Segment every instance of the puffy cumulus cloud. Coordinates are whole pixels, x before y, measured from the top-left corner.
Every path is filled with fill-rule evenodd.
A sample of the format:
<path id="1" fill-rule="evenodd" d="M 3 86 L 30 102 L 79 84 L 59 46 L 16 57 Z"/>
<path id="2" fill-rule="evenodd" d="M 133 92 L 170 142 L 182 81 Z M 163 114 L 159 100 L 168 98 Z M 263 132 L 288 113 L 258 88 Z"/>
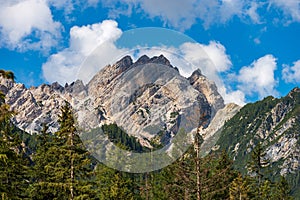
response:
<path id="1" fill-rule="evenodd" d="M 300 83 L 300 60 L 294 62 L 292 66 L 284 65 L 283 64 L 282 76 L 283 80 L 287 83 Z"/>
<path id="2" fill-rule="evenodd" d="M 269 0 L 269 7 L 273 7 L 277 9 L 282 10 L 285 17 L 286 18 L 291 18 L 287 20 L 289 20 L 293 21 L 300 22 L 300 4 L 299 0 Z"/>
<path id="3" fill-rule="evenodd" d="M 258 94 L 260 98 L 270 95 L 275 95 L 277 97 L 278 93 L 275 88 L 277 84 L 277 81 L 275 80 L 274 73 L 277 67 L 277 65 L 276 58 L 272 55 L 265 55 L 252 63 L 250 66 L 246 66 L 240 69 L 238 76 L 237 74 L 237 79 L 239 83 L 238 88 L 242 91 L 247 95 L 252 95 L 256 93 Z"/>
<path id="4" fill-rule="evenodd" d="M 42 67 L 45 79 L 49 82 L 57 81 L 61 84 L 69 83 L 76 80 L 78 78 L 86 82 L 102 67 L 113 61 L 115 57 L 116 57 L 123 53 L 126 49 L 118 49 L 113 43 L 121 36 L 122 32 L 118 27 L 117 21 L 109 20 L 102 21 L 103 22 L 80 27 L 76 26 L 72 27 L 70 31 L 70 42 L 69 47 L 57 53 L 50 56 L 47 61 Z M 88 55 L 88 58 L 81 67 L 81 65 Z"/>
<path id="5" fill-rule="evenodd" d="M 241 106 L 245 105 L 246 100 L 245 93 L 240 90 L 231 91 L 227 91 L 229 90 L 225 88 L 226 89 L 222 89 L 226 91 L 224 92 L 223 93 L 223 97 L 226 104 L 229 103 L 233 103 L 237 104 Z"/>
<path id="6" fill-rule="evenodd" d="M 30 49 L 39 50 L 44 50 L 46 51 L 57 44 L 57 40 L 60 36 L 61 24 L 53 20 L 53 17 L 46 1 L 44 0 L 25 0 L 21 1 L 1 1 L 0 8 L 0 28 L 1 34 L 0 45 L 6 47 L 13 49 L 17 49 L 22 51 Z"/>

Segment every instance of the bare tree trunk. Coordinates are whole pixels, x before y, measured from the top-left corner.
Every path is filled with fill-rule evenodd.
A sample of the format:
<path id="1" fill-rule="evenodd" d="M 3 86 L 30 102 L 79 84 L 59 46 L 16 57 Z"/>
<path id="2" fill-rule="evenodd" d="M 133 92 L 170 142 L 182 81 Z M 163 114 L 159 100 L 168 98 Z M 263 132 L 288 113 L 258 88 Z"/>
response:
<path id="1" fill-rule="evenodd" d="M 201 187 L 200 170 L 200 137 L 201 137 L 199 133 L 198 132 L 197 130 L 195 141 L 196 158 L 196 168 L 197 184 L 197 200 L 201 200 Z"/>
<path id="2" fill-rule="evenodd" d="M 74 191 L 73 187 L 74 177 L 74 162 L 72 154 L 72 149 L 70 151 L 71 163 L 70 178 L 71 178 L 70 189 L 70 200 L 74 200 Z M 71 130 L 70 137 L 70 141 L 71 145 L 70 143 L 71 148 L 73 148 L 74 145 L 73 140 L 74 135 Z"/>

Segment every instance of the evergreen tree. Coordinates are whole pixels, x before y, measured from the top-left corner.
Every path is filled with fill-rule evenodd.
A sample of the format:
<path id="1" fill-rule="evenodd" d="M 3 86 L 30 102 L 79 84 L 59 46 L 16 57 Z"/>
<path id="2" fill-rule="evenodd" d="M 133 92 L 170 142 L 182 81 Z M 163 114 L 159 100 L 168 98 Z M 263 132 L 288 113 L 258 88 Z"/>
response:
<path id="1" fill-rule="evenodd" d="M 132 179 L 131 179 L 123 173 L 107 167 L 101 164 L 98 164 L 96 169 L 97 181 L 97 185 L 98 189 L 97 194 L 99 199 L 107 199 L 122 200 L 126 199 L 130 200 L 134 199 L 133 184 Z"/>
<path id="2" fill-rule="evenodd" d="M 36 175 L 35 176 L 35 182 L 32 186 L 32 199 L 85 199 L 94 198 L 95 194 L 95 190 L 92 179 L 93 171 L 92 166 L 92 162 L 88 153 L 85 149 L 78 135 L 73 114 L 69 104 L 65 103 L 61 110 L 61 114 L 59 117 L 60 130 L 52 137 L 44 131 L 41 136 L 41 145 L 38 149 L 34 158 Z"/>
<path id="3" fill-rule="evenodd" d="M 249 196 L 250 190 L 250 186 L 249 182 L 245 179 L 243 178 L 241 173 L 238 174 L 238 175 L 233 181 L 230 186 L 229 192 L 230 200 L 246 200 L 250 199 Z"/>
<path id="4" fill-rule="evenodd" d="M 26 190 L 28 182 L 28 173 L 29 169 L 28 164 L 29 164 L 28 159 L 24 153 L 19 136 L 15 132 L 15 128 L 10 120 L 14 113 L 14 112 L 10 110 L 9 105 L 5 104 L 4 95 L 0 92 L 0 148 L 0 194 L 3 199 L 22 199 L 27 198 Z"/>
<path id="5" fill-rule="evenodd" d="M 280 179 L 275 185 L 274 199 L 281 200 L 289 200 L 293 199 L 291 195 L 290 197 L 291 190 L 287 181 L 285 178 L 286 177 L 281 176 Z"/>
<path id="6" fill-rule="evenodd" d="M 260 198 L 262 194 L 261 187 L 264 181 L 264 179 L 265 177 L 263 172 L 265 167 L 269 164 L 269 160 L 265 159 L 265 154 L 262 147 L 260 143 L 258 143 L 256 147 L 253 150 L 251 154 L 251 160 L 248 165 L 248 169 L 250 173 L 250 174 L 254 179 L 256 181 L 253 181 L 252 188 L 253 192 L 257 198 Z"/>

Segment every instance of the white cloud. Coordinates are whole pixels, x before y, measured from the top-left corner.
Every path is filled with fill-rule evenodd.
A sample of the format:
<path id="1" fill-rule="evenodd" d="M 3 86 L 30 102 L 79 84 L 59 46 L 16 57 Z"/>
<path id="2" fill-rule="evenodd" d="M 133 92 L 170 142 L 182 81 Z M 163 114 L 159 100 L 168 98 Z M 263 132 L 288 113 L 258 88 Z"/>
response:
<path id="1" fill-rule="evenodd" d="M 49 82 L 57 81 L 61 84 L 69 83 L 79 78 L 86 82 L 102 67 L 112 62 L 114 59 L 125 51 L 124 49 L 117 49 L 113 43 L 121 36 L 122 32 L 117 26 L 118 26 L 117 22 L 110 20 L 106 20 L 101 23 L 94 24 L 80 27 L 76 26 L 72 27 L 70 31 L 70 42 L 69 47 L 55 54 L 50 56 L 46 63 L 43 64 L 42 68 L 45 79 Z M 81 68 L 81 64 L 87 56 L 89 56 L 89 60 L 84 61 L 89 63 L 88 68 Z"/>
<path id="2" fill-rule="evenodd" d="M 283 65 L 282 76 L 283 80 L 287 83 L 300 83 L 300 60 L 299 60 L 295 62 L 294 61 L 293 66 Z"/>
<path id="3" fill-rule="evenodd" d="M 300 4 L 299 0 L 269 0 L 270 7 L 275 7 L 275 9 L 279 9 L 283 11 L 283 12 L 286 17 L 286 18 L 290 18 L 290 20 L 300 22 Z"/>
<path id="4" fill-rule="evenodd" d="M 241 106 L 245 105 L 246 100 L 245 97 L 245 93 L 239 90 L 235 90 L 237 91 L 225 92 L 224 98 L 223 96 L 225 103 L 231 103 L 233 102 Z"/>
<path id="5" fill-rule="evenodd" d="M 200 68 L 204 75 L 205 75 L 210 79 L 216 82 L 216 83 L 219 88 L 224 84 L 219 76 L 219 72 L 224 72 L 230 69 L 232 65 L 229 57 L 226 53 L 226 50 L 224 46 L 218 42 L 212 41 L 207 45 L 196 43 L 185 43 L 180 46 L 180 51 L 184 58 L 192 64 L 196 68 Z"/>
<path id="6" fill-rule="evenodd" d="M 250 7 L 247 11 L 247 13 L 252 21 L 257 24 L 261 23 L 261 20 L 259 15 L 257 11 L 257 10 L 260 6 L 260 4 L 256 3 L 258 2 L 252 1 Z"/>
<path id="7" fill-rule="evenodd" d="M 188 29 L 197 21 L 201 21 L 206 29 L 212 24 L 225 23 L 235 16 L 243 17 L 244 13 L 246 13 L 246 5 L 244 1 L 236 0 L 184 0 L 186 1 L 178 0 L 153 0 L 149 1 L 143 0 L 101 0 L 103 6 L 109 8 L 112 17 L 117 17 L 124 14 L 131 15 L 133 8 L 138 12 L 142 11 L 146 13 L 149 18 L 154 18 L 159 17 L 165 24 L 176 28 L 182 30 Z"/>
<path id="8" fill-rule="evenodd" d="M 278 96 L 278 93 L 275 88 L 277 84 L 277 82 L 274 77 L 274 71 L 276 70 L 277 66 L 276 58 L 272 55 L 265 55 L 252 63 L 250 66 L 246 66 L 242 68 L 241 69 L 237 77 L 239 84 L 238 88 L 243 92 L 248 95 L 252 95 L 256 93 L 258 93 L 259 97 L 261 98 L 270 95 Z"/>
<path id="9" fill-rule="evenodd" d="M 225 24 L 233 18 L 236 17 L 240 18 L 244 22 L 249 22 L 248 18 L 253 23 L 258 24 L 272 22 L 269 17 L 268 21 L 262 19 L 267 19 L 265 15 L 266 13 L 270 12 L 270 9 L 283 12 L 277 12 L 284 21 L 290 20 L 300 22 L 300 4 L 298 0 L 272 0 L 262 1 L 254 0 L 256 1 L 244 0 L 184 0 L 153 0 L 149 1 L 145 0 L 100 0 L 103 6 L 110 10 L 110 17 L 118 17 L 121 15 L 130 15 L 134 12 L 144 12 L 150 19 L 158 18 L 162 20 L 164 24 L 181 30 L 189 29 L 195 22 L 199 22 L 203 23 L 204 28 L 208 29 L 212 24 Z"/>
<path id="10" fill-rule="evenodd" d="M 60 36 L 61 24 L 53 20 L 53 15 L 52 17 L 51 11 L 47 4 L 46 0 L 26 0 L 22 1 L 11 1 L 1 2 L 0 7 L 0 22 L 1 34 L 0 45 L 8 48 L 21 50 L 22 51 L 29 49 L 40 50 L 44 50 L 46 51 L 57 44 L 57 40 Z"/>

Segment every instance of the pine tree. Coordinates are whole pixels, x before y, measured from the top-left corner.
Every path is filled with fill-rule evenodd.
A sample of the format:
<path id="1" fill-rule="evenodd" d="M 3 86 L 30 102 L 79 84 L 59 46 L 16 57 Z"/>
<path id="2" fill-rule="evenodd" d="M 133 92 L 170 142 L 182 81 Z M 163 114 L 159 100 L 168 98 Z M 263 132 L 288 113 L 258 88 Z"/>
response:
<path id="1" fill-rule="evenodd" d="M 133 184 L 132 179 L 129 178 L 131 177 L 126 176 L 126 174 L 107 167 L 101 164 L 98 164 L 96 169 L 97 183 L 98 192 L 97 193 L 99 199 L 108 199 L 121 200 L 126 199 L 130 200 L 134 199 Z"/>
<path id="2" fill-rule="evenodd" d="M 230 200 L 246 200 L 250 199 L 249 196 L 250 190 L 250 186 L 248 181 L 242 177 L 241 173 L 238 174 L 238 175 L 233 181 L 230 186 L 229 192 Z"/>
<path id="3" fill-rule="evenodd" d="M 260 187 L 261 196 L 259 197 L 265 200 L 270 200 L 274 199 L 272 195 L 272 188 L 273 190 L 272 183 L 268 180 L 264 180 Z"/>
<path id="4" fill-rule="evenodd" d="M 35 168 L 37 172 L 35 182 L 32 186 L 32 199 L 82 199 L 93 198 L 95 194 L 94 186 L 92 178 L 93 173 L 92 162 L 88 153 L 85 149 L 76 131 L 77 131 L 73 114 L 69 104 L 65 103 L 61 110 L 61 114 L 59 117 L 60 130 L 52 137 L 44 131 L 43 132 L 41 138 L 41 144 L 35 156 L 34 155 Z"/>
<path id="5" fill-rule="evenodd" d="M 250 173 L 251 176 L 254 177 L 255 181 L 253 182 L 252 187 L 253 192 L 257 198 L 260 198 L 262 194 L 261 187 L 264 181 L 265 176 L 263 172 L 265 167 L 269 164 L 269 160 L 265 159 L 265 154 L 262 147 L 260 143 L 258 143 L 256 147 L 253 150 L 251 154 L 251 160 L 248 165 L 248 169 Z"/>
<path id="6" fill-rule="evenodd" d="M 290 195 L 291 190 L 287 181 L 285 178 L 286 177 L 281 176 L 279 181 L 275 184 L 275 191 L 273 197 L 274 195 L 274 199 L 281 200 L 289 200 L 294 199 Z"/>
<path id="7" fill-rule="evenodd" d="M 23 150 L 21 145 L 21 141 L 19 137 L 16 133 L 15 127 L 13 125 L 10 120 L 14 113 L 13 111 L 10 111 L 9 106 L 5 104 L 4 95 L 0 92 L 1 99 L 0 102 L 0 165 L 0 194 L 3 199 L 23 199 L 27 197 L 26 189 L 27 187 L 29 166 L 28 168 L 28 160 Z"/>

